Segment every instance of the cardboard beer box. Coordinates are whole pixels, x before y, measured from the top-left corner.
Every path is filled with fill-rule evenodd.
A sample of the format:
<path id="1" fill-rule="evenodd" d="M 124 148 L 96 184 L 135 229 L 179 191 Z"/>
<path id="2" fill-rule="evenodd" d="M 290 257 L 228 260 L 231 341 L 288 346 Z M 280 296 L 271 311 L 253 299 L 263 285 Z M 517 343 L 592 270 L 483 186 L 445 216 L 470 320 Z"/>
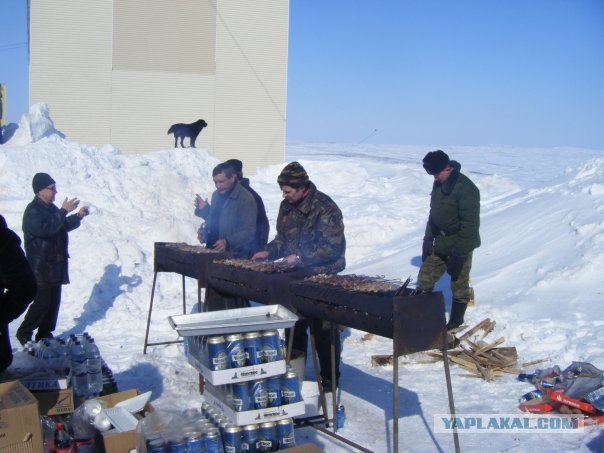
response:
<path id="1" fill-rule="evenodd" d="M 103 433 L 103 440 L 105 452 L 110 453 L 127 453 L 136 448 L 136 429 L 128 431 L 120 432 L 113 430 Z M 112 408 L 119 403 L 135 397 L 142 393 L 137 389 L 132 389 L 124 391 L 98 397 L 97 399 L 105 402 L 108 408 Z M 154 408 L 149 402 L 139 414 L 144 417 L 147 413 L 153 412 Z"/>
<path id="2" fill-rule="evenodd" d="M 17 380 L 0 384 L 0 453 L 37 453 L 43 450 L 42 433 L 38 409 L 38 402 L 28 389 Z"/>
<path id="3" fill-rule="evenodd" d="M 38 401 L 40 415 L 64 415 L 73 413 L 75 408 L 73 391 L 71 387 L 70 388 L 51 391 L 32 391 L 32 393 Z"/>
<path id="4" fill-rule="evenodd" d="M 256 409 L 240 412 L 238 412 L 231 408 L 220 393 L 215 387 L 208 385 L 204 394 L 205 401 L 222 412 L 230 421 L 239 426 L 275 421 L 285 418 L 290 418 L 305 414 L 305 405 L 304 401 L 300 401 L 275 407 L 269 407 L 262 409 Z"/>

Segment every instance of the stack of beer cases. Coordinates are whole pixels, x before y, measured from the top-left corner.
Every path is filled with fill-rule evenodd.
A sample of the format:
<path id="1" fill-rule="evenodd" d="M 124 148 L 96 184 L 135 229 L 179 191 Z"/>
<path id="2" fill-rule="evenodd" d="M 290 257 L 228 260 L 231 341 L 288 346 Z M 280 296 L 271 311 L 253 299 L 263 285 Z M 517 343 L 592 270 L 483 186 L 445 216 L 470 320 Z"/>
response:
<path id="1" fill-rule="evenodd" d="M 280 449 L 295 446 L 292 417 L 304 414 L 305 407 L 300 394 L 298 375 L 290 368 L 286 366 L 284 344 L 277 329 L 208 336 L 187 337 L 188 360 L 201 373 L 205 380 L 204 403 L 202 410 L 209 418 L 218 420 L 226 445 L 228 434 L 240 436 L 244 443 L 252 442 L 264 445 L 268 451 L 275 451 L 274 444 Z"/>

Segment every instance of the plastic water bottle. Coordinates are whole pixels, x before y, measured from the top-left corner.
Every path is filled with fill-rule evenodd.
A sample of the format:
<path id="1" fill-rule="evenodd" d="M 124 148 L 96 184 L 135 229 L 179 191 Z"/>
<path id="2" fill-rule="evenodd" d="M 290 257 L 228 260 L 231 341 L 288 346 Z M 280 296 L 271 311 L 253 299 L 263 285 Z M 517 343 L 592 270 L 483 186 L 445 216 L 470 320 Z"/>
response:
<path id="1" fill-rule="evenodd" d="M 79 403 L 85 400 L 88 393 L 88 382 L 86 360 L 86 354 L 83 346 L 78 340 L 74 340 L 70 347 L 70 354 L 72 370 L 72 384 L 74 396 Z"/>
<path id="2" fill-rule="evenodd" d="M 88 392 L 88 397 L 95 397 L 99 396 L 103 388 L 102 365 L 102 361 L 99 349 L 94 341 L 91 337 L 84 346 L 86 360 L 87 378 Z"/>
<path id="3" fill-rule="evenodd" d="M 61 367 L 60 359 L 62 358 L 61 353 L 56 344 L 48 339 L 44 339 L 40 343 L 37 354 L 38 358 L 45 361 L 48 368 L 55 369 L 60 369 Z"/>

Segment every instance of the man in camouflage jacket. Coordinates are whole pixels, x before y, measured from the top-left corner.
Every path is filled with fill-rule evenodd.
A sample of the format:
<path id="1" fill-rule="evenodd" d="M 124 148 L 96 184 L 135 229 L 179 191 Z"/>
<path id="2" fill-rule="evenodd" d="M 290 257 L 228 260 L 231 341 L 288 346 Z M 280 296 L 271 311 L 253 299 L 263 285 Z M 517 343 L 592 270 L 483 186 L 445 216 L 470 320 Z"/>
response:
<path id="1" fill-rule="evenodd" d="M 346 243 L 344 233 L 343 217 L 341 211 L 331 198 L 318 190 L 310 180 L 304 168 L 297 162 L 292 162 L 286 166 L 278 177 L 278 182 L 282 191 L 284 199 L 281 203 L 277 220 L 277 233 L 274 239 L 266 245 L 265 250 L 257 253 L 253 256 L 254 260 L 274 259 L 282 258 L 284 264 L 308 275 L 323 273 L 334 274 L 345 269 L 345 255 Z M 324 390 L 331 390 L 331 372 L 329 324 L 319 319 L 302 319 L 295 324 L 293 348 L 305 352 L 307 343 L 306 329 L 311 324 L 315 334 L 315 342 L 319 358 Z M 339 376 L 340 348 L 339 335 L 336 335 L 336 386 Z"/>
<path id="2" fill-rule="evenodd" d="M 465 312 L 470 298 L 469 275 L 471 271 L 473 250 L 481 245 L 479 232 L 480 218 L 480 191 L 469 178 L 460 172 L 461 166 L 458 162 L 450 160 L 448 155 L 440 150 L 426 154 L 423 160 L 423 165 L 427 173 L 434 176 L 434 182 L 431 194 L 430 211 L 425 233 L 422 250 L 422 264 L 418 277 L 419 289 L 432 292 L 435 284 L 446 271 L 451 276 L 451 288 L 453 296 L 453 303 L 447 329 L 454 329 L 463 324 Z"/>

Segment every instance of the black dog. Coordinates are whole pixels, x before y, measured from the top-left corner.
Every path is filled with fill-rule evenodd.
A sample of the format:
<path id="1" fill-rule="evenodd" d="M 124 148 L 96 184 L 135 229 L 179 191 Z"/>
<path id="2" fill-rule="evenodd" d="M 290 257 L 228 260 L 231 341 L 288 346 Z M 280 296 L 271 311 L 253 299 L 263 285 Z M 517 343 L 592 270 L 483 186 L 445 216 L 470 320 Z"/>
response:
<path id="1" fill-rule="evenodd" d="M 180 137 L 180 143 L 182 148 L 185 147 L 183 142 L 185 137 L 189 137 L 190 141 L 190 147 L 195 148 L 195 143 L 196 139 L 204 127 L 208 125 L 203 119 L 200 119 L 195 122 L 190 124 L 185 124 L 181 123 L 173 124 L 169 129 L 167 133 L 169 134 L 173 133 L 175 140 L 175 148 L 179 147 L 178 146 L 178 140 Z"/>

